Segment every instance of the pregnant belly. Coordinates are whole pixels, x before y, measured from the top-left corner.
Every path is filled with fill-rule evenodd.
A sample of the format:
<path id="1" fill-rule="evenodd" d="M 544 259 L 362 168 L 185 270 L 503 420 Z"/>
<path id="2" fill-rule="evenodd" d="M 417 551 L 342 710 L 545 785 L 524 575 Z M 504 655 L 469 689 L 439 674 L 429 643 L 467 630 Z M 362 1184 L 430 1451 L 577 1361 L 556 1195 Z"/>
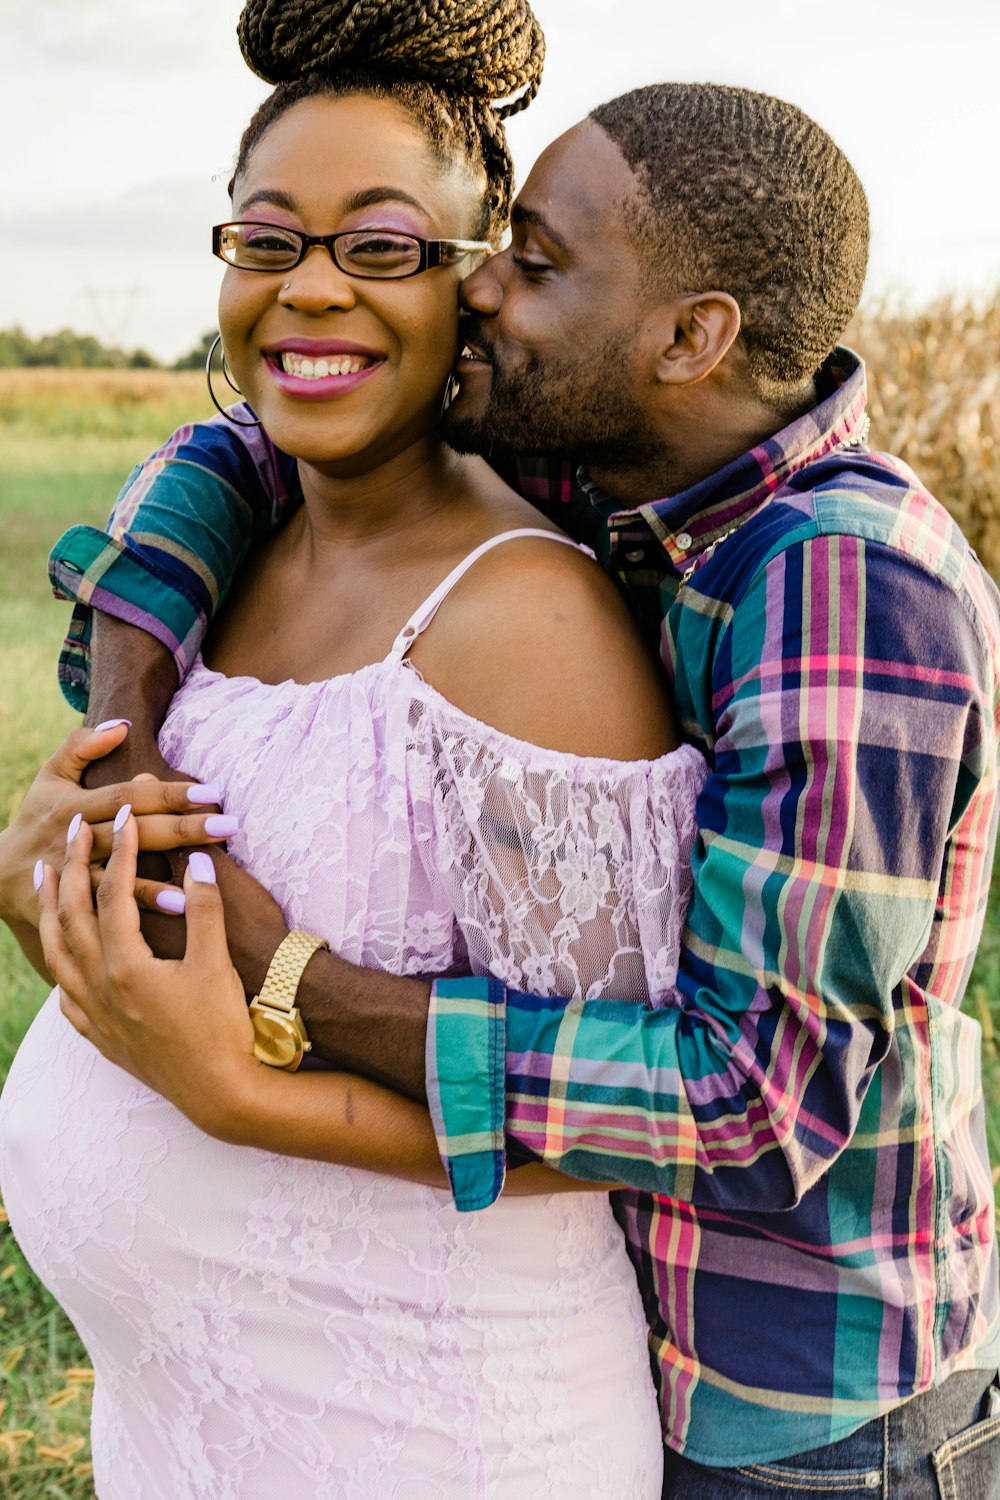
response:
<path id="1" fill-rule="evenodd" d="M 414 1471 L 428 1475 L 428 1494 L 454 1496 L 604 1493 L 645 1498 L 658 1493 L 658 1431 L 638 1293 L 620 1234 L 602 1194 L 502 1201 L 483 1214 L 456 1215 L 446 1194 L 362 1172 L 226 1145 L 204 1136 L 170 1105 L 105 1060 L 68 1025 L 51 995 L 22 1043 L 0 1103 L 0 1183 L 13 1230 L 30 1262 L 74 1320 L 99 1375 L 94 1450 L 102 1497 L 190 1495 L 209 1499 L 366 1494 L 360 1471 L 384 1445 L 401 1494 L 412 1495 Z M 525 1482 L 505 1489 L 520 1464 Z M 562 1455 L 551 1474 L 546 1455 Z"/>
<path id="2" fill-rule="evenodd" d="M 446 1193 L 354 1169 L 237 1147 L 209 1138 L 164 1100 L 105 1059 L 64 1020 L 53 992 L 34 1021 L 16 1058 L 0 1104 L 0 1181 L 14 1232 L 38 1273 L 69 1308 L 88 1289 L 103 1305 L 121 1300 L 123 1286 L 149 1291 L 155 1282 L 224 1287 L 229 1301 L 241 1282 L 281 1281 L 283 1301 L 301 1293 L 311 1300 L 333 1283 L 343 1297 L 472 1315 L 518 1301 L 524 1310 L 569 1311 L 578 1305 L 578 1277 L 592 1280 L 601 1267 L 629 1277 L 621 1236 L 604 1195 L 586 1193 L 501 1201 L 485 1214 L 458 1215 Z"/>

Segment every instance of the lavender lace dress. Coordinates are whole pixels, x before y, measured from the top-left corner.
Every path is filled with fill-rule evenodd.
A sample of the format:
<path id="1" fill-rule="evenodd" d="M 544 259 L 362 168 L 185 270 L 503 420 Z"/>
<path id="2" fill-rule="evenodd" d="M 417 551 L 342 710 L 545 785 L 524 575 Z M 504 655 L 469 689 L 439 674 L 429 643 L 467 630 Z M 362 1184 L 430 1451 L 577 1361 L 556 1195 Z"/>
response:
<path id="1" fill-rule="evenodd" d="M 503 1199 L 484 1213 L 456 1214 L 447 1193 L 355 1170 L 231 1146 L 207 1137 L 171 1106 L 104 1059 L 64 1021 L 52 995 L 27 1033 L 0 1103 L 0 1178 L 13 1229 L 31 1264 L 73 1319 L 96 1367 L 92 1452 L 100 1500 L 660 1500 L 661 1446 L 640 1298 L 621 1234 L 603 1194 Z M 323 933 L 347 959 L 401 973 L 490 970 L 521 989 L 668 1001 L 677 961 L 701 759 L 687 747 L 654 762 L 619 763 L 540 750 L 469 718 L 423 682 L 404 656 L 462 570 L 457 569 L 413 618 L 385 661 L 328 681 L 303 685 L 221 677 L 198 662 L 175 698 L 160 741 L 167 759 L 225 787 L 225 808 L 243 820 L 230 852 L 276 896 L 290 924 Z"/>

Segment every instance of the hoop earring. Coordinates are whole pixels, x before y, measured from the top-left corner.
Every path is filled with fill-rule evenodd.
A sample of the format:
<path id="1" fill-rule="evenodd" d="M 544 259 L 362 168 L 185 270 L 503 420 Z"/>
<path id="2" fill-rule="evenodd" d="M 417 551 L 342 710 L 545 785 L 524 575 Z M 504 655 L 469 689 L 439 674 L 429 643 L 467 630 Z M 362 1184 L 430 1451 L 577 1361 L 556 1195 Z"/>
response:
<path id="1" fill-rule="evenodd" d="M 205 369 L 209 395 L 216 408 L 223 417 L 235 425 L 243 427 L 258 427 L 262 425 L 259 419 L 255 418 L 251 421 L 245 421 L 231 415 L 229 410 L 221 406 L 214 392 L 212 384 L 212 363 L 216 351 L 222 343 L 222 337 L 220 332 L 215 338 L 208 352 Z M 223 349 L 222 369 L 228 384 L 238 395 L 242 394 L 233 381 L 228 371 L 225 360 L 225 353 Z"/>

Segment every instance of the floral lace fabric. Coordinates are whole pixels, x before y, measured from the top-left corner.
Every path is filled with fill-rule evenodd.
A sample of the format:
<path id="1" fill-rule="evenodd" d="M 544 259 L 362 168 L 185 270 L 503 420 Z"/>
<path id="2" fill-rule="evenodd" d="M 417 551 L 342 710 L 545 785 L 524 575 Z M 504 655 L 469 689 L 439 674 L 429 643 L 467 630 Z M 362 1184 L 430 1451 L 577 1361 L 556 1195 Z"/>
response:
<path id="1" fill-rule="evenodd" d="M 662 1452 L 640 1299 L 620 1231 L 602 1194 L 503 1199 L 482 1214 L 457 1215 L 446 1193 L 360 1171 L 227 1145 L 204 1136 L 169 1104 L 105 1061 L 67 1025 L 50 996 L 19 1051 L 0 1105 L 0 1179 L 13 1228 L 31 1263 L 74 1319 L 97 1370 L 93 1430 L 95 1481 L 100 1500 L 438 1500 L 659 1499 Z M 677 962 L 702 761 L 687 747 L 654 762 L 621 764 L 539 750 L 473 721 L 444 700 L 404 663 L 388 661 L 324 683 L 268 685 L 195 667 L 175 699 L 160 741 L 168 760 L 225 788 L 225 808 L 242 820 L 229 851 L 275 894 L 290 924 L 322 933 L 345 958 L 402 973 L 492 972 L 518 988 L 669 1003 Z"/>

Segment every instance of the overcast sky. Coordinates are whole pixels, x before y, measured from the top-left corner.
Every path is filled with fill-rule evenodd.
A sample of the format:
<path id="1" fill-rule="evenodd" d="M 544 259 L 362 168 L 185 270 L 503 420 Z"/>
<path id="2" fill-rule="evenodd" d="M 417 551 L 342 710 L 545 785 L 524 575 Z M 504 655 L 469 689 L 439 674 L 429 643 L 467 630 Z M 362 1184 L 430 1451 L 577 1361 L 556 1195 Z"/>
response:
<path id="1" fill-rule="evenodd" d="M 239 0 L 0 0 L 0 129 L 3 190 L 0 205 L 0 329 L 18 322 L 34 335 L 66 325 L 173 359 L 213 325 L 221 267 L 209 254 L 208 228 L 228 211 L 225 189 L 240 131 L 267 87 L 246 70 L 234 37 Z M 540 97 L 509 129 L 520 181 L 544 144 L 601 100 L 636 84 L 663 78 L 730 82 L 766 90 L 800 104 L 830 131 L 851 157 L 868 188 L 873 212 L 872 291 L 893 290 L 921 300 L 948 288 L 977 292 L 1000 284 L 1000 178 L 995 161 L 1000 134 L 1000 3 L 987 0 L 868 0 L 867 6 L 836 7 L 798 0 L 534 0 L 549 46 Z"/>

